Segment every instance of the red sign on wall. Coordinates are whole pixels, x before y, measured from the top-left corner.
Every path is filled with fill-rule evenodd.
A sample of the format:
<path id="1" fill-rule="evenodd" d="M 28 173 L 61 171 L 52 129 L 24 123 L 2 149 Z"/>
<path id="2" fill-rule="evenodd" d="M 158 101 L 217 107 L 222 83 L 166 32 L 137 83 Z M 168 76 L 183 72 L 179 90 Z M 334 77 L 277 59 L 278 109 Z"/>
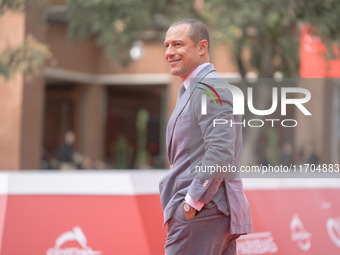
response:
<path id="1" fill-rule="evenodd" d="M 304 78 L 340 78 L 340 59 L 332 60 L 325 60 L 324 53 L 326 52 L 326 48 L 322 41 L 320 37 L 315 34 L 310 33 L 307 25 L 302 28 L 301 39 L 300 56 L 301 60 L 300 69 L 300 76 Z M 334 50 L 338 55 L 339 51 L 334 44 Z"/>

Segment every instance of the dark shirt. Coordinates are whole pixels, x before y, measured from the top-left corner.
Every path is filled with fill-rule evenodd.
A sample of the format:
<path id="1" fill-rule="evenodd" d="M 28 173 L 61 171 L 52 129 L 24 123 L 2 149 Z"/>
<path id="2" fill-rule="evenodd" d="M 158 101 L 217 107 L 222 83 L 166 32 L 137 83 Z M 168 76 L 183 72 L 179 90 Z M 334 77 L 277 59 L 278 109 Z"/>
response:
<path id="1" fill-rule="evenodd" d="M 65 143 L 60 149 L 59 152 L 58 156 L 58 160 L 61 162 L 70 163 L 72 163 L 73 159 L 73 146 L 70 144 Z"/>

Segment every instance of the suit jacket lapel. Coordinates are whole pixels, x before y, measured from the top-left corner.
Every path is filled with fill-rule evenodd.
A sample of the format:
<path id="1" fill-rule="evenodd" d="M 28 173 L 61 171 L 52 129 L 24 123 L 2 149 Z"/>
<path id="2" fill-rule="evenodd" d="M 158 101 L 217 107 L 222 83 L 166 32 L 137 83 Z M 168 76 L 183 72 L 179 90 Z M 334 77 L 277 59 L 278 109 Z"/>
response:
<path id="1" fill-rule="evenodd" d="M 176 106 L 169 120 L 167 128 L 167 135 L 166 140 L 168 152 L 168 155 L 170 163 L 172 164 L 172 160 L 170 157 L 170 151 L 172 138 L 175 125 L 179 116 L 184 109 L 189 100 L 190 94 L 190 88 L 188 88 L 184 93 L 180 99 L 179 102 L 177 102 Z"/>
<path id="2" fill-rule="evenodd" d="M 192 91 L 190 91 L 190 86 L 181 97 L 179 102 L 177 102 L 176 106 L 169 120 L 167 128 L 166 141 L 168 153 L 168 158 L 171 165 L 172 163 L 171 150 L 171 146 L 174 128 L 176 124 L 177 120 L 181 113 L 182 112 L 189 101 L 190 97 L 194 90 L 192 86 Z M 210 64 L 209 64 L 200 71 L 197 75 L 197 77 L 202 77 L 202 79 L 206 76 L 211 72 L 215 71 L 214 65 Z"/>

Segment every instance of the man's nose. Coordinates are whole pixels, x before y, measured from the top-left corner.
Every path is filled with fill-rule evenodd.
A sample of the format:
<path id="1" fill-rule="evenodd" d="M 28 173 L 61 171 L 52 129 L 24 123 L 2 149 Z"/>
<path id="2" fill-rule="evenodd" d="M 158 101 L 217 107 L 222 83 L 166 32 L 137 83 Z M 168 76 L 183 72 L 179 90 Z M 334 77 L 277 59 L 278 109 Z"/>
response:
<path id="1" fill-rule="evenodd" d="M 165 57 L 167 58 L 173 55 L 175 55 L 175 51 L 174 47 L 172 47 L 171 45 L 167 47 L 165 53 Z"/>

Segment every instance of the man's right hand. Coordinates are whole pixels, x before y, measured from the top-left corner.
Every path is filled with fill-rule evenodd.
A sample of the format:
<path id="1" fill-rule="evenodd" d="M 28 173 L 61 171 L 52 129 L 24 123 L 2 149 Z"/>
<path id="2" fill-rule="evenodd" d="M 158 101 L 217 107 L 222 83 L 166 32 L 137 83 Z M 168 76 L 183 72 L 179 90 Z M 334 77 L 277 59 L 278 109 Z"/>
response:
<path id="1" fill-rule="evenodd" d="M 185 201 L 182 206 L 182 210 L 184 214 L 187 219 L 187 220 L 191 220 L 195 216 L 197 211 L 187 203 Z"/>

